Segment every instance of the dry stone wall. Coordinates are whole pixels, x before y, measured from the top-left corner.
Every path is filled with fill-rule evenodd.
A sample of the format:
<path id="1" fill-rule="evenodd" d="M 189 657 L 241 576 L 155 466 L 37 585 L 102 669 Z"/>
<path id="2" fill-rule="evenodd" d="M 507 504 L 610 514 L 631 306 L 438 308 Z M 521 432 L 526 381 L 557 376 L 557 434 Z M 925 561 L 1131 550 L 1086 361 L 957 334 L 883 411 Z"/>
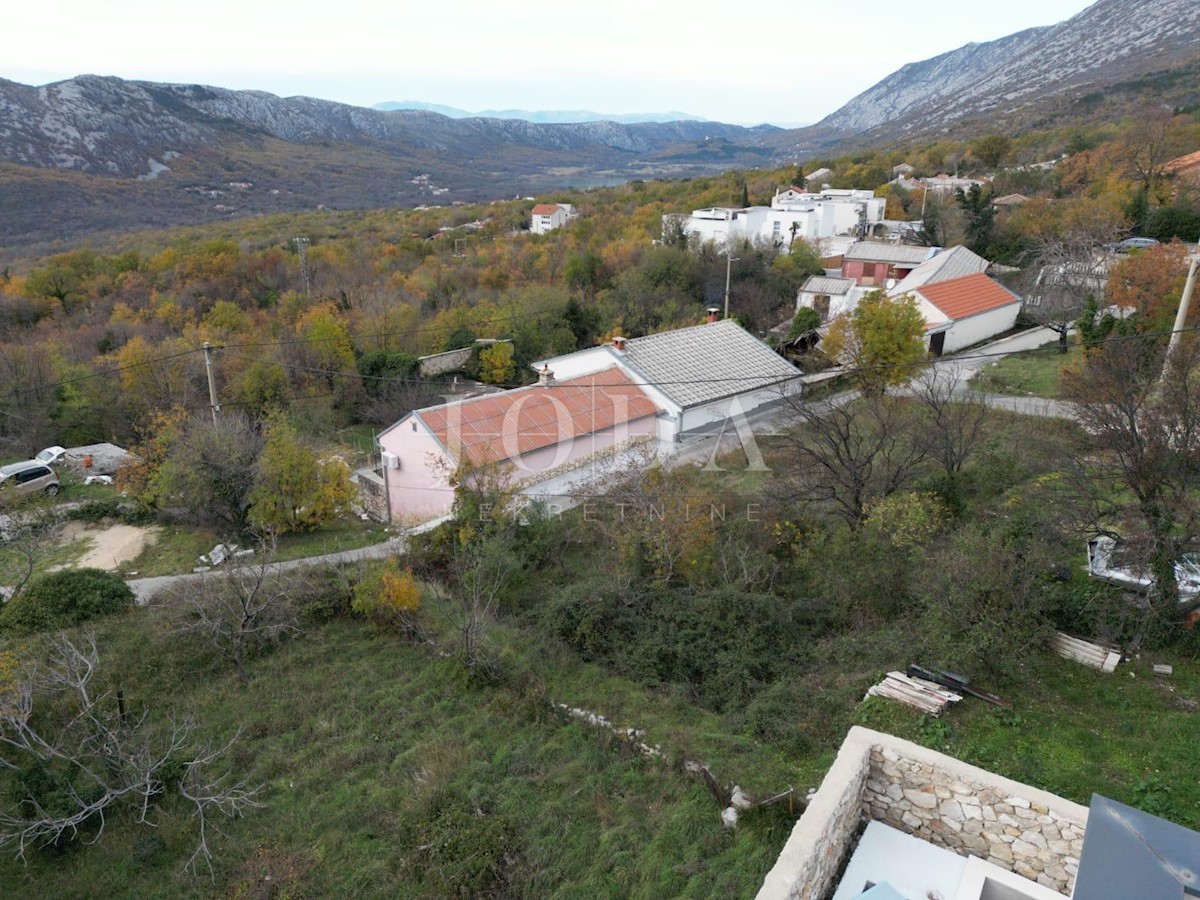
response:
<path id="1" fill-rule="evenodd" d="M 975 856 L 1068 897 L 1075 879 L 1087 820 L 1087 808 L 1055 795 L 1003 777 L 890 735 L 857 727 L 851 728 L 834 762 L 757 894 L 758 900 L 812 900 L 829 896 L 861 823 L 873 818 L 964 856 Z"/>
<path id="2" fill-rule="evenodd" d="M 865 815 L 963 855 L 974 855 L 1068 896 L 1076 874 L 1083 843 L 1084 824 L 1055 813 L 1043 802 L 1014 795 L 980 781 L 962 779 L 961 774 L 927 762 L 908 759 L 894 749 L 874 746 L 870 753 L 870 770 L 862 796 Z"/>

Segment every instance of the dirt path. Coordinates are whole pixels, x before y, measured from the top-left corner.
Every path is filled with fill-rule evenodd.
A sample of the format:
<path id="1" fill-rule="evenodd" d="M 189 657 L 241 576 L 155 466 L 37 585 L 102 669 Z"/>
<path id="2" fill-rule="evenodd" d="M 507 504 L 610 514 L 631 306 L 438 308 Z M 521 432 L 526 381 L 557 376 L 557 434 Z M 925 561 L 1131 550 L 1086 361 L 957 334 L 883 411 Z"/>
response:
<path id="1" fill-rule="evenodd" d="M 111 571 L 122 563 L 138 556 L 146 546 L 157 540 L 157 529 L 123 525 L 114 525 L 100 529 L 90 529 L 80 523 L 71 522 L 64 527 L 63 539 L 66 543 L 79 538 L 86 538 L 91 541 L 91 548 L 74 564 L 79 567 L 92 567 Z"/>

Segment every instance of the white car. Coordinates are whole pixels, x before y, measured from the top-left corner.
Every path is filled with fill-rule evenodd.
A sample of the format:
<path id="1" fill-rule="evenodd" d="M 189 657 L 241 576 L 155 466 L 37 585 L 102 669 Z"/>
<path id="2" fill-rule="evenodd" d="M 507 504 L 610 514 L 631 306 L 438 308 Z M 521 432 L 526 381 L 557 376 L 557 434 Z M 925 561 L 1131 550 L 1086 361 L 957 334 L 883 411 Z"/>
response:
<path id="1" fill-rule="evenodd" d="M 52 446 L 41 451 L 36 455 L 34 459 L 42 464 L 52 466 L 57 464 L 66 454 L 66 449 L 60 446 Z"/>

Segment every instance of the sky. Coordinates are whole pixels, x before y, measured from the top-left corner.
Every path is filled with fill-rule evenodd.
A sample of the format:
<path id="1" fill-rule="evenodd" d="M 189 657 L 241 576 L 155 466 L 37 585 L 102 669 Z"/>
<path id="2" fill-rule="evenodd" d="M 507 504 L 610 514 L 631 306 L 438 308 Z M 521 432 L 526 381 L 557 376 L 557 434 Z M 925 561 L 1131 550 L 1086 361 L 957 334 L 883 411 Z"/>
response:
<path id="1" fill-rule="evenodd" d="M 18 3 L 4 13 L 0 77 L 27 84 L 45 84 L 85 73 L 311 96 L 365 106 L 388 100 L 420 100 L 468 109 L 589 110 L 611 114 L 680 111 L 709 119 L 746 124 L 815 122 L 904 64 L 1031 27 L 1065 20 L 1090 5 L 1090 0 L 1006 0 L 979 14 L 969 5 L 928 0 L 866 0 L 838 3 L 737 4 L 726 0 L 606 0 L 583 5 L 573 0 L 382 0 L 218 0 L 181 4 L 152 0 L 59 0 L 53 3 Z"/>

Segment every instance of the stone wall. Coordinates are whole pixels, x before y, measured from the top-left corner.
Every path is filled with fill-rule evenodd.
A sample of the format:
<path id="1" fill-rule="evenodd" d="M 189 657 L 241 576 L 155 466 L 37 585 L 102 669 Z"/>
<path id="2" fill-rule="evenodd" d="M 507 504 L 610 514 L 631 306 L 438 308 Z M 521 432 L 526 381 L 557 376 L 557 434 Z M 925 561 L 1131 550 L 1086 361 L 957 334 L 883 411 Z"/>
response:
<path id="1" fill-rule="evenodd" d="M 962 778 L 963 772 L 951 771 L 930 761 L 913 760 L 886 746 L 871 748 L 869 773 L 862 796 L 863 810 L 870 817 L 963 855 L 973 855 L 1068 896 L 1076 874 L 1083 843 L 1084 823 L 1057 812 L 1040 800 L 1017 795 L 983 781 Z"/>
<path id="2" fill-rule="evenodd" d="M 383 477 L 377 472 L 371 469 L 359 469 L 353 475 L 351 479 L 358 489 L 356 512 L 360 509 L 374 521 L 385 523 L 390 522 L 390 514 L 386 486 Z"/>
<path id="3" fill-rule="evenodd" d="M 869 747 L 846 740 L 822 784 L 820 790 L 813 796 L 757 896 L 762 900 L 809 900 L 829 896 L 835 887 L 838 874 L 846 860 L 850 847 L 863 822 L 862 798 L 869 771 Z"/>
<path id="4" fill-rule="evenodd" d="M 757 900 L 816 900 L 830 895 L 861 823 L 872 818 L 964 856 L 974 856 L 1068 896 L 1076 875 L 1088 813 L 1086 807 L 886 734 L 854 726 L 847 735 L 835 761 L 813 797 L 759 891 Z"/>
<path id="5" fill-rule="evenodd" d="M 418 376 L 426 378 L 457 371 L 467 364 L 475 350 L 475 345 L 468 347 L 427 356 L 420 358 L 418 368 Z"/>

